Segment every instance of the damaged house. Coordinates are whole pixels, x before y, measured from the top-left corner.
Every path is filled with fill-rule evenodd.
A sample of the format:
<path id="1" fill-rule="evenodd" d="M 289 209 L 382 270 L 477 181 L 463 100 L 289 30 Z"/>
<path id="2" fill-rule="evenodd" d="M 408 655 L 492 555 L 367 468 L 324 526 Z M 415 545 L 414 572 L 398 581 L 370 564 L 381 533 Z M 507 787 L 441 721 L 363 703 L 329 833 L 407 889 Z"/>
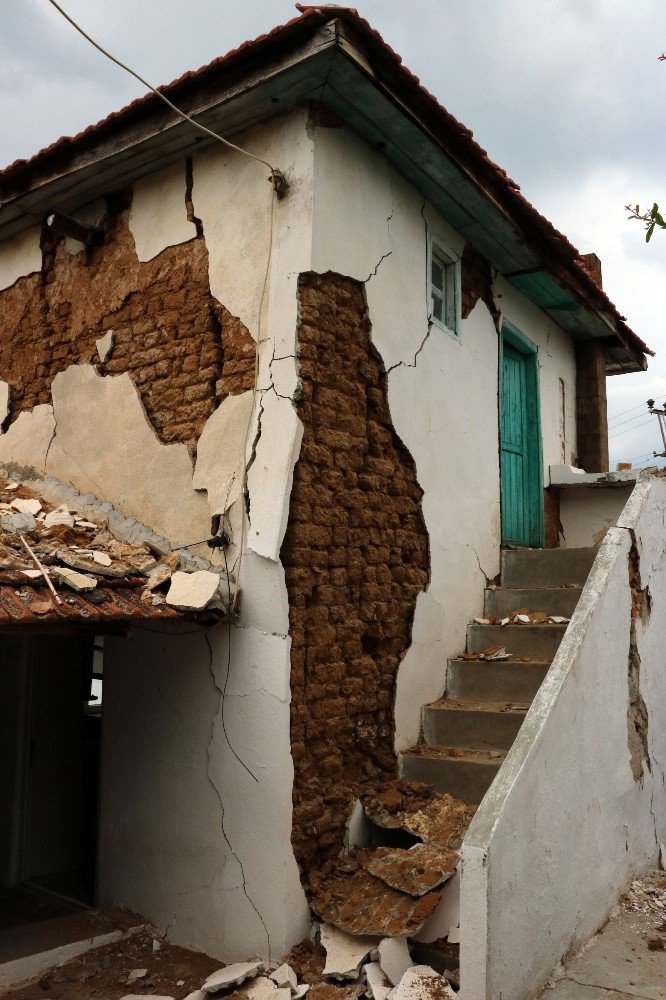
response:
<path id="1" fill-rule="evenodd" d="M 203 135 L 150 94 L 81 133 L 0 171 L 0 375 L 5 409 L 0 438 L 0 628 L 3 750 L 0 790 L 1 885 L 137 911 L 173 940 L 231 962 L 256 956 L 276 960 L 309 935 L 313 919 L 352 934 L 399 938 L 459 960 L 464 1000 L 530 997 L 565 955 L 595 931 L 632 877 L 654 863 L 666 838 L 665 481 L 654 474 L 608 473 L 605 377 L 644 370 L 649 351 L 604 293 L 595 255 L 581 256 L 407 69 L 374 30 L 351 9 L 304 7 L 296 19 L 163 88 L 172 103 L 252 156 Z"/>

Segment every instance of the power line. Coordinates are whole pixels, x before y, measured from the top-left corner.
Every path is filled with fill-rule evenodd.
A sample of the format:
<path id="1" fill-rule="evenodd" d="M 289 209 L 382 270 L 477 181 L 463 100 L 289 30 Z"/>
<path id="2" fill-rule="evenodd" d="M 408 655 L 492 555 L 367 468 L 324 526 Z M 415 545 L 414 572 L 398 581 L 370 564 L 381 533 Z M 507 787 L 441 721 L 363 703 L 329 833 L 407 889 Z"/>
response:
<path id="1" fill-rule="evenodd" d="M 54 0 L 47 1 L 92 45 L 107 58 L 127 72 L 150 90 L 172 110 L 181 117 L 203 133 L 219 141 L 228 147 L 266 166 L 271 172 L 271 179 L 279 178 L 283 179 L 282 173 L 265 160 L 258 156 L 236 145 L 205 126 L 197 122 L 175 105 L 161 92 L 134 70 L 109 52 L 91 36 Z"/>
<path id="2" fill-rule="evenodd" d="M 652 423 L 652 419 L 648 419 L 638 424 L 624 429 L 613 434 L 609 435 L 609 439 L 614 438 L 621 435 Z"/>
<path id="3" fill-rule="evenodd" d="M 609 421 L 614 421 L 618 417 L 634 411 L 643 407 L 647 404 L 642 403 L 615 414 L 609 418 Z"/>
<path id="4" fill-rule="evenodd" d="M 615 430 L 619 427 L 633 422 L 640 419 L 641 417 L 645 416 L 645 412 L 643 413 L 638 413 L 633 416 L 619 422 L 611 426 L 609 422 L 609 430 Z"/>

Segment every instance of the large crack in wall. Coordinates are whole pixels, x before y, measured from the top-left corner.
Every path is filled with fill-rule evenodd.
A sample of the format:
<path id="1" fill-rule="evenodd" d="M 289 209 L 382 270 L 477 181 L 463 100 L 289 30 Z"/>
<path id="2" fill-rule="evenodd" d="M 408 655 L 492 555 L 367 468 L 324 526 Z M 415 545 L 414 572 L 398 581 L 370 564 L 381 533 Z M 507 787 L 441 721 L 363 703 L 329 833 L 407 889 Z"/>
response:
<path id="1" fill-rule="evenodd" d="M 201 231 L 189 242 L 167 247 L 150 261 L 139 262 L 129 224 L 129 197 L 108 199 L 104 244 L 95 250 L 72 253 L 65 239 L 43 241 L 43 271 L 20 278 L 11 287 L 0 292 L 0 377 L 11 384 L 11 419 L 51 399 L 51 383 L 56 374 L 75 364 L 95 363 L 106 376 L 128 371 L 137 387 L 146 411 L 162 442 L 195 442 L 210 414 L 225 397 L 253 387 L 255 345 L 246 327 L 213 297 L 210 290 L 207 247 Z M 114 351 L 106 364 L 99 364 L 95 341 L 111 328 L 114 333 Z"/>
<path id="2" fill-rule="evenodd" d="M 414 462 L 393 428 L 387 400 L 387 375 L 371 340 L 363 283 L 337 274 L 302 274 L 299 282 L 300 304 L 299 342 L 302 391 L 297 410 L 305 428 L 300 457 L 295 469 L 289 523 L 281 554 L 289 594 L 292 672 L 291 742 L 295 769 L 293 843 L 303 878 L 329 854 L 338 852 L 350 804 L 367 781 L 395 774 L 393 711 L 397 670 L 410 642 L 416 599 L 429 583 L 428 537 L 421 509 L 422 491 L 417 482 Z"/>
<path id="3" fill-rule="evenodd" d="M 645 766 L 651 773 L 651 763 L 648 746 L 648 731 L 649 721 L 647 708 L 640 689 L 641 656 L 639 652 L 636 632 L 638 623 L 647 624 L 650 615 L 651 605 L 649 589 L 642 586 L 640 568 L 640 558 L 635 537 L 632 531 L 632 543 L 628 558 L 628 567 L 631 596 L 630 641 L 628 660 L 628 700 L 627 717 L 628 743 L 630 755 L 630 764 L 633 776 L 636 781 L 642 781 Z"/>

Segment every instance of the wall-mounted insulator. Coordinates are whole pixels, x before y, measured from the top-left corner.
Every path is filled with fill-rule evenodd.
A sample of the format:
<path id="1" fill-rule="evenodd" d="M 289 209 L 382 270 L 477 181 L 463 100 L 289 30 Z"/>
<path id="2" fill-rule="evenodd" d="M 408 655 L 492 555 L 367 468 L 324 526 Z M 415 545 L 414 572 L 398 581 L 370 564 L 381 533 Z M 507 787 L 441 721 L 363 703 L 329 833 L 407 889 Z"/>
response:
<path id="1" fill-rule="evenodd" d="M 53 210 L 48 212 L 44 223 L 47 231 L 69 237 L 81 243 L 87 248 L 99 247 L 103 242 L 104 234 L 101 228 L 84 223 L 57 211 Z"/>

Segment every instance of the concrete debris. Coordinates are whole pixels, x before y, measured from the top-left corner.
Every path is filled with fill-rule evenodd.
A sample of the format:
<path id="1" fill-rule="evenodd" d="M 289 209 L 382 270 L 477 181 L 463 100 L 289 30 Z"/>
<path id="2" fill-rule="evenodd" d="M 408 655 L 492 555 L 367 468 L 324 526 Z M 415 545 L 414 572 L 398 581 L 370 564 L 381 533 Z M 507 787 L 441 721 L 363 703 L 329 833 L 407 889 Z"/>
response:
<path id="1" fill-rule="evenodd" d="M 65 525 L 69 527 L 74 527 L 75 523 L 75 519 L 66 506 L 63 505 L 46 514 L 45 514 L 43 523 L 46 528 L 50 528 L 59 525 Z"/>
<path id="2" fill-rule="evenodd" d="M 306 996 L 311 988 L 309 984 L 299 984 L 292 992 L 292 996 L 293 1000 L 302 1000 L 302 998 Z"/>
<path id="3" fill-rule="evenodd" d="M 246 982 L 238 989 L 234 991 L 234 996 L 248 1000 L 291 1000 L 292 994 L 290 987 L 279 987 L 269 978 L 265 976 L 259 976 Z"/>
<path id="4" fill-rule="evenodd" d="M 314 912 L 323 920 L 352 935 L 376 936 L 380 937 L 405 935 L 410 936 L 417 932 L 435 909 L 441 894 L 437 889 L 418 899 L 393 889 L 367 872 L 363 866 L 368 856 L 360 850 L 326 864 L 324 871 L 312 873 L 310 878 L 311 892 L 310 904 Z"/>
<path id="5" fill-rule="evenodd" d="M 101 337 L 96 340 L 96 346 L 98 355 L 101 363 L 104 364 L 110 357 L 112 353 L 114 345 L 114 331 L 111 329 Z"/>
<path id="6" fill-rule="evenodd" d="M 211 603 L 217 594 L 220 582 L 219 575 L 207 570 L 201 570 L 194 572 L 176 571 L 171 578 L 171 585 L 166 598 L 167 604 L 181 610 L 195 611 L 204 609 Z"/>
<path id="7" fill-rule="evenodd" d="M 11 508 L 12 508 L 20 513 L 28 513 L 36 516 L 41 511 L 42 507 L 41 503 L 38 499 L 18 498 L 10 504 Z"/>
<path id="8" fill-rule="evenodd" d="M 51 567 L 50 572 L 55 576 L 57 580 L 65 584 L 72 589 L 78 592 L 92 591 L 97 587 L 97 579 L 69 568 L 61 567 Z"/>
<path id="9" fill-rule="evenodd" d="M 38 569 L 25 569 L 21 570 L 22 574 L 26 576 L 31 579 L 35 579 L 39 578 L 43 576 L 42 572 Z"/>
<path id="10" fill-rule="evenodd" d="M 326 952 L 326 961 L 323 972 L 324 976 L 340 980 L 357 979 L 360 973 L 361 966 L 368 958 L 371 952 L 376 949 L 379 942 L 378 937 L 355 936 L 329 924 L 323 923 L 320 930 L 320 941 Z"/>
<path id="11" fill-rule="evenodd" d="M 438 792 L 430 785 L 420 782 L 411 782 L 397 779 L 386 784 L 380 793 L 366 793 L 360 797 L 366 813 L 375 824 L 386 829 L 403 829 L 426 843 L 453 850 L 458 849 L 475 812 L 475 807 Z"/>
<path id="12" fill-rule="evenodd" d="M 562 616 L 552 615 L 548 618 L 550 622 L 556 624 L 565 624 L 570 622 L 569 618 Z"/>
<path id="13" fill-rule="evenodd" d="M 481 618 L 474 618 L 473 622 L 478 625 L 505 626 L 512 624 L 528 625 L 541 624 L 563 624 L 567 623 L 571 620 L 567 617 L 556 615 L 550 615 L 546 612 L 542 611 L 536 611 L 526 608 L 520 608 L 511 612 L 508 616 L 501 618 L 491 615 Z"/>
<path id="14" fill-rule="evenodd" d="M 108 565 L 94 558 L 94 554 L 89 555 L 85 554 L 90 550 L 76 550 L 72 548 L 57 549 L 57 558 L 68 567 L 86 573 L 94 573 L 113 578 L 121 578 L 130 575 L 131 571 L 130 566 L 124 563 L 114 562 L 109 558 Z"/>
<path id="15" fill-rule="evenodd" d="M 160 940 L 158 939 L 153 939 L 152 944 L 152 949 L 153 953 L 155 953 L 161 950 L 162 945 Z"/>
<path id="16" fill-rule="evenodd" d="M 460 944 L 460 926 L 459 924 L 455 927 L 451 927 L 447 939 L 450 944 Z"/>
<path id="17" fill-rule="evenodd" d="M 530 619 L 529 615 L 519 614 L 515 616 L 514 621 L 523 624 L 530 624 Z"/>
<path id="18" fill-rule="evenodd" d="M 446 882 L 453 876 L 460 859 L 456 852 L 429 844 L 419 843 L 408 849 L 379 847 L 370 855 L 364 867 L 373 875 L 379 878 L 391 887 L 417 897 L 426 894 Z"/>
<path id="19" fill-rule="evenodd" d="M 149 591 L 153 590 L 170 580 L 174 572 L 172 568 L 164 562 L 160 562 L 149 574 L 146 586 Z"/>
<path id="20" fill-rule="evenodd" d="M 11 392 L 9 383 L 5 381 L 0 381 L 0 428 L 4 424 L 9 415 L 10 405 L 10 398 Z"/>
<path id="21" fill-rule="evenodd" d="M 475 624 L 482 625 L 490 625 L 491 623 L 489 619 L 480 617 L 475 617 L 473 620 Z"/>
<path id="22" fill-rule="evenodd" d="M 359 799 L 356 799 L 345 827 L 345 836 L 344 840 L 345 848 L 349 850 L 355 847 L 363 847 L 367 846 L 370 840 L 371 825 Z"/>
<path id="23" fill-rule="evenodd" d="M 5 514 L 0 517 L 0 525 L 3 531 L 9 534 L 29 534 L 35 531 L 37 526 L 37 522 L 31 513 L 17 513 L 13 514 Z"/>
<path id="24" fill-rule="evenodd" d="M 363 968 L 367 983 L 367 993 L 371 1000 L 385 1000 L 392 989 L 392 985 L 382 968 L 379 962 L 373 962 L 365 965 Z"/>
<path id="25" fill-rule="evenodd" d="M 457 1000 L 457 995 L 452 989 L 447 980 L 430 967 L 422 965 L 416 965 L 407 970 L 392 995 L 393 1000 L 444 1000 L 449 997 L 453 1000 Z"/>
<path id="26" fill-rule="evenodd" d="M 186 996 L 185 1000 L 206 1000 L 208 995 L 202 990 L 196 990 Z"/>
<path id="27" fill-rule="evenodd" d="M 386 938 L 379 943 L 379 963 L 383 971 L 394 986 L 399 984 L 407 970 L 413 966 L 406 938 L 402 937 Z"/>
<path id="28" fill-rule="evenodd" d="M 208 994 L 214 994 L 241 984 L 248 979 L 254 978 L 268 969 L 266 963 L 260 960 L 233 964 L 220 969 L 210 975 L 202 985 L 202 990 Z"/>
<path id="29" fill-rule="evenodd" d="M 292 968 L 287 963 L 283 963 L 273 972 L 268 976 L 278 987 L 283 988 L 288 987 L 292 992 L 296 990 L 298 984 L 296 975 Z"/>
<path id="30" fill-rule="evenodd" d="M 76 519 L 75 523 L 77 527 L 80 527 L 91 530 L 93 529 L 96 530 L 100 527 L 93 522 L 82 519 Z"/>
<path id="31" fill-rule="evenodd" d="M 148 973 L 148 969 L 134 969 L 129 975 L 124 985 L 131 986 L 135 982 L 146 977 Z"/>
<path id="32" fill-rule="evenodd" d="M 108 554 L 103 552 L 92 550 L 92 557 L 94 562 L 101 566 L 108 567 L 112 565 L 112 560 Z"/>

